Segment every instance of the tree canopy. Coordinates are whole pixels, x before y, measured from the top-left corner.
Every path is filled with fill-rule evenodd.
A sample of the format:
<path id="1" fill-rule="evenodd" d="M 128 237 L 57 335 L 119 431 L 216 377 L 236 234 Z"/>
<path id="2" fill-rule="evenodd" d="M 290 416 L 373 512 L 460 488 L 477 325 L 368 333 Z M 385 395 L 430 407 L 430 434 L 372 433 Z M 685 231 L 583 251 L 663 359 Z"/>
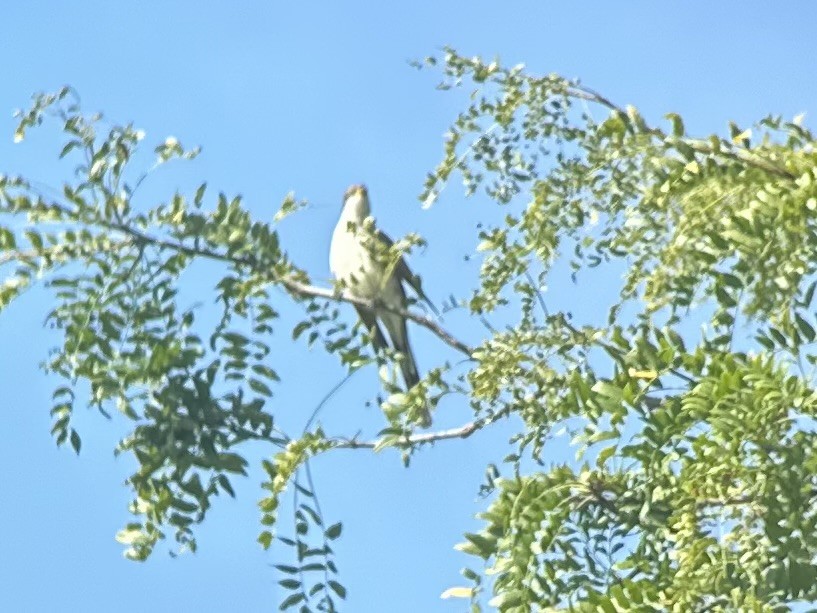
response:
<path id="1" fill-rule="evenodd" d="M 170 137 L 155 148 L 156 164 L 144 172 L 130 168 L 145 134 L 82 111 L 71 88 L 35 96 L 30 108 L 20 113 L 16 141 L 45 120 L 57 121 L 66 137 L 59 156 L 76 160 L 76 174 L 54 194 L 29 177 L 0 175 L 0 263 L 4 271 L 0 307 L 6 306 L 34 283 L 44 283 L 56 301 L 46 320 L 62 338 L 43 365 L 65 382 L 53 391 L 53 434 L 80 452 L 81 438 L 71 423 L 77 398 L 106 414 L 120 413 L 134 425 L 115 451 L 134 455 L 139 467 L 129 479 L 134 519 L 117 536 L 133 560 L 146 560 L 159 542 L 171 535 L 182 549 L 196 550 L 195 530 L 219 493 L 233 494 L 233 478 L 263 474 L 259 543 L 292 548 L 293 564 L 277 566 L 288 595 L 280 607 L 335 611 L 347 593 L 331 546 L 343 524 L 323 516 L 310 472 L 309 459 L 344 449 L 398 450 L 404 462 L 450 439 L 470 437 L 502 420 L 517 426 L 500 466 L 489 466 L 486 483 L 473 485 L 486 495 L 481 531 L 463 534 L 464 582 L 443 594 L 503 610 L 786 610 L 795 600 L 817 601 L 817 452 L 813 297 L 817 286 L 817 153 L 803 118 L 766 117 L 750 128 L 730 124 L 727 135 L 689 136 L 678 113 L 656 124 L 578 82 L 555 74 L 540 76 L 448 50 L 417 65 L 441 72 L 441 88 L 471 94 L 446 136 L 442 162 L 430 173 L 419 201 L 428 209 L 456 177 L 479 205 L 501 207 L 501 222 L 486 222 L 472 241 L 481 257 L 480 280 L 469 295 L 450 297 L 444 308 L 468 313 L 483 336 L 473 347 L 452 335 L 442 321 L 413 307 L 403 313 L 466 361 L 464 369 L 444 356 L 408 393 L 397 386 L 393 355 L 373 353 L 367 333 L 338 308 L 341 301 L 372 307 L 331 287 L 316 286 L 286 251 L 287 238 L 276 226 L 286 215 L 297 215 L 302 202 L 287 197 L 272 221 L 254 220 L 239 198 L 211 192 L 204 183 L 192 194 L 175 193 L 153 208 L 131 206 L 143 180 L 156 165 L 198 154 Z M 350 370 L 377 368 L 383 389 L 383 429 L 373 441 L 324 431 L 315 413 L 297 433 L 279 429 L 271 396 L 281 381 L 275 367 L 283 358 L 272 339 L 283 301 L 295 301 L 304 312 L 291 337 L 334 354 Z M 217 267 L 215 324 L 178 300 L 184 272 L 201 259 Z M 424 409 L 456 402 L 469 406 L 474 416 L 459 428 L 423 431 L 417 427 Z M 594 298 L 591 318 L 573 316 L 569 297 L 552 297 L 547 288 L 554 275 L 568 275 Z M 261 467 L 250 466 L 241 446 L 251 440 L 270 447 Z M 389 248 L 394 259 L 423 242 L 411 234 Z M 621 281 L 615 293 L 592 292 L 598 274 Z M 577 459 L 553 460 L 553 445 L 567 440 Z M 292 511 L 279 510 L 280 495 L 291 487 L 299 497 Z M 295 526 L 291 537 L 276 533 L 284 520 Z"/>

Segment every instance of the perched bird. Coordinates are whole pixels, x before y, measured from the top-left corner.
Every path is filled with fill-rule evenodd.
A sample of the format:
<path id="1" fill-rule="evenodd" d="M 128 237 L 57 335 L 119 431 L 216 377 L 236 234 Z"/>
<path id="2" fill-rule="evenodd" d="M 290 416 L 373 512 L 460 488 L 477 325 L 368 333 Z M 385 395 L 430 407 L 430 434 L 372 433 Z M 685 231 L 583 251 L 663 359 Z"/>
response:
<path id="1" fill-rule="evenodd" d="M 373 220 L 366 222 L 371 213 L 368 191 L 364 185 L 353 185 L 346 191 L 339 221 L 334 229 L 330 249 L 330 268 L 335 278 L 342 283 L 352 296 L 378 302 L 386 306 L 403 310 L 407 309 L 407 299 L 403 284 L 408 284 L 418 296 L 433 306 L 423 291 L 418 277 L 412 274 L 402 256 L 395 262 L 386 256 L 394 241 L 373 225 Z M 372 310 L 355 305 L 359 317 L 371 334 L 376 349 L 386 349 L 389 345 L 378 322 L 383 324 L 391 342 L 391 348 L 403 355 L 399 363 L 403 378 L 408 390 L 416 385 L 420 378 L 408 337 L 406 317 L 382 308 Z M 430 417 L 426 414 L 424 426 L 430 424 Z"/>

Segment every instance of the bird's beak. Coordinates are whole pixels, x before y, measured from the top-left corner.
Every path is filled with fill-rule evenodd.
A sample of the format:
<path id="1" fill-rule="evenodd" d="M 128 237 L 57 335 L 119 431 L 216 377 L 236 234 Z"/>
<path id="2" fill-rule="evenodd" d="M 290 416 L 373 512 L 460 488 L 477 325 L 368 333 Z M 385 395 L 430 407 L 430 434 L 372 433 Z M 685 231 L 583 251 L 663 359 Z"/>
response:
<path id="1" fill-rule="evenodd" d="M 344 201 L 345 202 L 351 198 L 356 196 L 360 196 L 367 199 L 367 189 L 365 185 L 360 184 L 356 184 L 351 186 L 347 189 L 345 194 Z"/>

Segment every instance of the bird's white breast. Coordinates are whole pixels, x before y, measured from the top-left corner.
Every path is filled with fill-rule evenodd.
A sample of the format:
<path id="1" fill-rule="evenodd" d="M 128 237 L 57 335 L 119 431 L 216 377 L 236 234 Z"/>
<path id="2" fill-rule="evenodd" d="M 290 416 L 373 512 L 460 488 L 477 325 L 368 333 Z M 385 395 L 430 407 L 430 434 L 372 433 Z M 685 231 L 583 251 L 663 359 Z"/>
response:
<path id="1" fill-rule="evenodd" d="M 385 267 L 375 259 L 354 232 L 348 229 L 348 224 L 340 222 L 334 231 L 330 251 L 330 269 L 336 279 L 343 282 L 352 294 L 361 298 L 385 300 L 391 302 L 388 298 L 392 296 L 391 285 L 398 282 L 391 273 L 385 278 L 386 274 Z"/>

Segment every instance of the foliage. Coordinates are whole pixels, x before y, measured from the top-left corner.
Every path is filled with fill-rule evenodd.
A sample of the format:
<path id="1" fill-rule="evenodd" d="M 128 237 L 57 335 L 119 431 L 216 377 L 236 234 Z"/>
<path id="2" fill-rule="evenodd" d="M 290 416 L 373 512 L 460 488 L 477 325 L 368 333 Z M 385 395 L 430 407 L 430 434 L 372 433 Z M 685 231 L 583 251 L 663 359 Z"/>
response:
<path id="1" fill-rule="evenodd" d="M 454 587 L 443 595 L 506 610 L 787 610 L 794 600 L 817 601 L 817 452 L 813 297 L 817 283 L 817 157 L 814 137 L 801 121 L 767 117 L 749 130 L 731 124 L 729 136 L 691 137 L 678 114 L 668 114 L 666 129 L 652 125 L 633 107 L 621 108 L 600 94 L 558 75 L 538 76 L 446 50 L 443 60 L 425 60 L 445 73 L 441 89 L 475 89 L 447 136 L 443 161 L 429 176 L 421 200 L 430 207 L 453 176 L 462 176 L 467 193 L 503 208 L 502 221 L 483 225 L 474 246 L 483 255 L 479 285 L 455 304 L 477 320 L 500 316 L 511 325 L 489 329 L 479 346 L 469 348 L 426 315 L 405 313 L 469 359 L 469 372 L 458 380 L 443 362 L 407 394 L 392 389 L 389 368 L 394 355 L 371 355 L 365 331 L 342 322 L 336 302 L 366 303 L 314 285 L 282 249 L 275 223 L 299 207 L 288 197 L 272 224 L 252 219 L 239 198 L 209 197 L 205 186 L 143 211 L 131 205 L 142 180 L 126 173 L 144 134 L 129 125 L 103 129 L 101 116 L 84 117 L 70 89 L 38 97 L 20 118 L 17 141 L 49 115 L 61 123 L 68 140 L 60 154 L 78 160 L 76 178 L 52 198 L 23 177 L 0 176 L 0 212 L 6 219 L 26 218 L 25 231 L 0 226 L 0 263 L 8 270 L 0 294 L 3 307 L 41 277 L 57 301 L 47 320 L 62 335 L 45 368 L 65 380 L 54 392 L 54 435 L 80 452 L 81 438 L 72 425 L 73 403 L 87 391 L 90 404 L 107 415 L 114 407 L 134 423 L 132 432 L 116 449 L 134 455 L 140 468 L 130 477 L 135 520 L 118 535 L 132 559 L 145 560 L 169 529 L 182 548 L 195 549 L 194 529 L 221 491 L 233 496 L 231 479 L 248 471 L 241 444 L 255 440 L 270 445 L 259 541 L 266 548 L 276 539 L 292 549 L 297 564 L 277 566 L 288 594 L 281 606 L 332 611 L 347 589 L 338 581 L 331 543 L 341 532 L 340 522 L 327 526 L 309 475 L 309 458 L 339 449 L 400 448 L 406 461 L 425 444 L 473 434 L 509 416 L 519 424 L 502 469 L 490 469 L 483 528 L 458 546 L 482 566 L 462 570 L 471 587 Z M 389 397 L 382 403 L 387 424 L 376 441 L 348 440 L 307 427 L 299 437 L 278 430 L 268 402 L 279 382 L 269 338 L 278 318 L 276 286 L 305 309 L 292 334 L 324 347 L 352 370 L 379 364 Z M 218 323 L 210 329 L 177 301 L 184 271 L 200 259 L 220 267 Z M 598 298 L 586 322 L 553 303 L 546 285 L 563 274 L 586 286 L 599 273 L 622 281 L 616 294 Z M 418 409 L 445 396 L 459 396 L 472 407 L 474 419 L 456 430 L 416 433 Z M 280 494 L 290 485 L 295 489 L 294 538 L 275 536 Z M 196 155 L 171 137 L 155 149 L 157 165 Z M 578 460 L 545 466 L 555 438 L 568 437 Z M 397 249 L 420 243 L 412 236 Z"/>

